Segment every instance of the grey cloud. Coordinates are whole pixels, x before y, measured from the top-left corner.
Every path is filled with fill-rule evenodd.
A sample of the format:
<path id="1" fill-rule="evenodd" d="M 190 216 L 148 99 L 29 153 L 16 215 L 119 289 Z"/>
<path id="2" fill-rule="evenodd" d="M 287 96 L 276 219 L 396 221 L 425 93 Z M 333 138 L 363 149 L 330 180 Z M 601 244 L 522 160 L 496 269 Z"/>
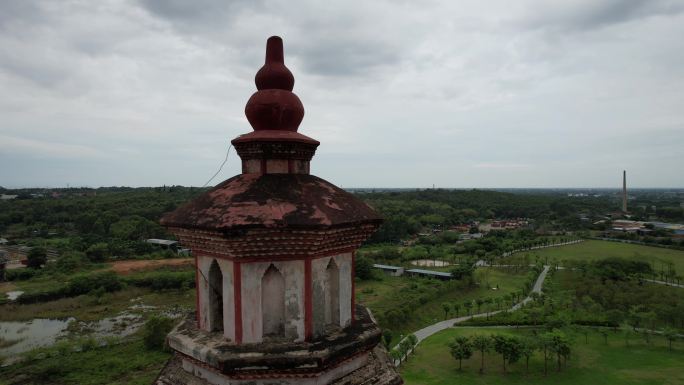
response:
<path id="1" fill-rule="evenodd" d="M 174 26 L 188 32 L 204 31 L 229 28 L 231 23 L 236 19 L 246 14 L 257 12 L 263 9 L 264 0 L 232 0 L 228 1 L 218 0 L 196 0 L 192 1 L 180 0 L 170 0 L 166 1 L 156 0 L 138 0 L 143 8 L 152 14 L 167 20 L 174 24 Z"/>
<path id="2" fill-rule="evenodd" d="M 0 2 L 0 29 L 6 30 L 14 25 L 43 19 L 44 14 L 41 5 L 37 2 L 21 0 L 7 0 Z"/>
<path id="3" fill-rule="evenodd" d="M 313 41 L 311 45 L 302 46 L 294 43 L 291 51 L 294 55 L 298 56 L 305 69 L 311 73 L 328 76 L 370 76 L 372 71 L 383 66 L 389 66 L 397 64 L 401 58 L 397 49 L 381 42 L 351 40 L 345 39 L 337 39 L 323 43 L 319 40 Z"/>
<path id="4" fill-rule="evenodd" d="M 681 1 L 669 0 L 620 0 L 584 1 L 562 3 L 552 2 L 545 2 L 539 6 L 532 7 L 522 21 L 523 25 L 533 28 L 540 28 L 565 31 L 571 30 L 584 31 L 659 15 L 667 15 L 672 16 L 684 12 L 684 5 Z"/>
<path id="5" fill-rule="evenodd" d="M 286 60 L 297 78 L 296 90 L 308 111 L 299 131 L 322 141 L 313 166 L 316 174 L 344 186 L 521 186 L 606 186 L 615 170 L 628 169 L 636 185 L 683 186 L 683 175 L 675 166 L 652 171 L 653 164 L 684 164 L 681 98 L 683 88 L 684 16 L 678 3 L 665 1 L 631 2 L 576 0 L 562 2 L 522 0 L 514 6 L 510 0 L 439 2 L 271 0 L 267 2 L 114 0 L 49 2 L 0 0 L 0 138 L 13 138 L 12 145 L 22 151 L 0 151 L 0 161 L 17 167 L 0 168 L 2 185 L 118 185 L 203 184 L 223 159 L 230 139 L 250 129 L 243 114 L 245 102 L 254 91 L 253 76 L 263 62 L 265 38 L 276 33 L 285 39 Z M 239 161 L 233 152 L 218 180 L 240 172 Z M 60 144 L 61 152 L 44 151 L 51 143 Z M 108 156 L 96 157 L 89 148 Z M 532 173 L 523 165 L 535 165 Z"/>

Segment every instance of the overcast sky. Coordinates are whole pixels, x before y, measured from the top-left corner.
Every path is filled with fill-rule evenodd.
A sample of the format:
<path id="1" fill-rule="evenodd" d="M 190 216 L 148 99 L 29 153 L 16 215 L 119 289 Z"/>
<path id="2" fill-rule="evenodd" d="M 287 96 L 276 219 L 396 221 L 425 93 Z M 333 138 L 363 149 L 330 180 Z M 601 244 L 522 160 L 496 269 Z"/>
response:
<path id="1" fill-rule="evenodd" d="M 620 1 L 606 0 L 554 1 L 232 1 L 192 0 L 52 1 L 4 0 L 0 2 L 0 186 L 13 187 L 202 185 L 218 169 L 231 139 L 252 130 L 244 115 L 244 104 L 255 90 L 254 75 L 263 63 L 265 40 L 273 34 L 284 38 L 286 63 L 296 78 L 295 90 L 307 110 L 299 132 L 322 141 L 312 164 L 312 173 L 343 187 L 561 187 L 620 187 L 623 168 L 632 187 L 684 187 L 684 1 Z M 215 183 L 239 173 L 239 159 L 233 152 Z"/>

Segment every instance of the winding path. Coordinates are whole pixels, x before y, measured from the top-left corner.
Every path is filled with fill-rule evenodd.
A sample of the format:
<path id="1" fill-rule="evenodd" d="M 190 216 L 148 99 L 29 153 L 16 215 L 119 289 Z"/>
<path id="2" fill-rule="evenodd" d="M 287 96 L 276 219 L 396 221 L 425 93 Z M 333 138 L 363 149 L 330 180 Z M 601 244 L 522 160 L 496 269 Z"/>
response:
<path id="1" fill-rule="evenodd" d="M 505 310 L 499 310 L 487 313 L 482 313 L 449 319 L 432 324 L 413 333 L 417 338 L 417 342 L 416 347 L 423 340 L 436 333 L 454 326 L 454 324 L 461 323 L 472 318 L 478 318 L 485 317 L 488 315 L 493 315 L 505 311 L 514 311 L 520 309 L 525 304 L 532 301 L 531 293 L 541 293 L 544 281 L 550 268 L 550 265 L 545 265 L 542 271 L 537 278 L 529 295 L 519 302 L 514 305 L 509 309 Z M 393 348 L 396 349 L 399 344 Z"/>
<path id="2" fill-rule="evenodd" d="M 654 283 L 667 286 L 682 288 L 684 288 L 684 284 L 679 284 L 657 280 L 647 279 L 643 279 L 643 281 Z"/>

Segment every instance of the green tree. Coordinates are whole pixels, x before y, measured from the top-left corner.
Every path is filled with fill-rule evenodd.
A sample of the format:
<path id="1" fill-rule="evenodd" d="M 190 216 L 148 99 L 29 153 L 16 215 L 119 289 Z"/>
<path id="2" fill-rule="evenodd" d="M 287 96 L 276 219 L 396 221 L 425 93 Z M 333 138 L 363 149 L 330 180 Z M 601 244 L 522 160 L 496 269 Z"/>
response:
<path id="1" fill-rule="evenodd" d="M 557 370 L 561 372 L 561 358 L 569 356 L 570 352 L 570 342 L 567 336 L 561 330 L 555 330 L 550 332 L 546 333 L 546 338 L 548 342 L 548 347 L 550 351 L 556 354 L 557 358 Z"/>
<path id="2" fill-rule="evenodd" d="M 441 305 L 444 312 L 444 319 L 446 320 L 448 317 L 449 312 L 451 311 L 451 307 L 450 303 L 446 302 L 445 302 L 441 304 Z"/>
<path id="3" fill-rule="evenodd" d="M 389 349 L 391 345 L 392 337 L 393 339 L 393 334 L 391 330 L 389 329 L 384 329 L 382 333 L 382 336 L 383 342 L 386 348 Z"/>
<path id="4" fill-rule="evenodd" d="M 166 337 L 172 328 L 174 322 L 171 318 L 157 316 L 153 316 L 144 324 L 143 336 L 144 344 L 148 349 L 163 350 L 165 346 Z"/>
<path id="5" fill-rule="evenodd" d="M 459 361 L 459 372 L 462 368 L 462 359 L 468 359 L 472 356 L 473 350 L 473 346 L 471 342 L 467 337 L 463 336 L 459 336 L 454 339 L 449 345 L 450 352 L 453 357 Z"/>
<path id="6" fill-rule="evenodd" d="M 537 350 L 538 346 L 534 339 L 528 338 L 524 338 L 520 340 L 520 352 L 521 356 L 525 357 L 526 363 L 526 372 L 529 372 L 529 360 L 536 350 Z"/>
<path id="7" fill-rule="evenodd" d="M 372 262 L 367 258 L 362 256 L 358 256 L 355 260 L 355 274 L 359 279 L 364 280 L 368 280 L 373 278 L 372 267 Z"/>
<path id="8" fill-rule="evenodd" d="M 489 351 L 491 347 L 492 342 L 490 336 L 486 335 L 478 335 L 473 336 L 472 341 L 473 347 L 481 353 L 481 366 L 479 371 L 481 375 L 484 371 L 484 357 L 485 353 Z"/>
<path id="9" fill-rule="evenodd" d="M 484 303 L 484 300 L 480 298 L 479 298 L 475 300 L 477 307 L 477 312 L 479 315 L 481 308 L 481 307 Z"/>
<path id="10" fill-rule="evenodd" d="M 508 361 L 509 364 L 517 362 L 520 357 L 521 353 L 520 347 L 520 341 L 518 338 L 504 335 L 492 335 L 492 344 L 494 349 L 497 353 L 501 354 L 503 361 L 503 371 L 506 372 L 506 364 Z"/>
<path id="11" fill-rule="evenodd" d="M 47 262 L 47 250 L 43 247 L 34 247 L 28 252 L 27 259 L 27 267 L 35 269 L 38 269 Z"/>
<path id="12" fill-rule="evenodd" d="M 473 304 L 472 300 L 467 300 L 465 301 L 464 301 L 463 305 L 467 312 L 468 317 L 469 316 L 471 312 L 472 306 L 473 308 Z"/>
<path id="13" fill-rule="evenodd" d="M 105 260 L 109 253 L 108 243 L 101 242 L 100 243 L 96 243 L 90 246 L 86 251 L 86 255 L 90 261 L 95 262 L 101 262 Z"/>
<path id="14" fill-rule="evenodd" d="M 663 336 L 668 340 L 669 346 L 669 350 L 672 351 L 672 343 L 677 339 L 678 335 L 677 331 L 673 329 L 668 327 L 669 328 L 665 328 L 663 332 Z"/>
<path id="15" fill-rule="evenodd" d="M 412 353 L 417 347 L 418 341 L 419 343 L 418 339 L 415 334 L 410 334 L 407 338 L 407 340 L 409 341 L 411 348 Z"/>
<path id="16" fill-rule="evenodd" d="M 452 308 L 454 312 L 456 317 L 458 318 L 461 305 L 458 303 L 452 303 Z"/>

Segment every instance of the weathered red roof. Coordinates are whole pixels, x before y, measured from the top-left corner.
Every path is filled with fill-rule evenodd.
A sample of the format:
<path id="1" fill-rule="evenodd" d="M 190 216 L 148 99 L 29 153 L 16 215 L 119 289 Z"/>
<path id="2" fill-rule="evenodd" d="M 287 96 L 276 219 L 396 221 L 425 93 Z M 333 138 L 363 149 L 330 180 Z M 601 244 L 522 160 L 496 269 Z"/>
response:
<path id="1" fill-rule="evenodd" d="M 211 230 L 226 230 L 261 227 L 270 228 L 313 228 L 330 227 L 357 223 L 382 222 L 381 216 L 365 203 L 353 195 L 316 176 L 304 174 L 242 174 L 227 180 L 192 201 L 165 215 L 161 220 L 161 224 L 165 226 Z"/>

